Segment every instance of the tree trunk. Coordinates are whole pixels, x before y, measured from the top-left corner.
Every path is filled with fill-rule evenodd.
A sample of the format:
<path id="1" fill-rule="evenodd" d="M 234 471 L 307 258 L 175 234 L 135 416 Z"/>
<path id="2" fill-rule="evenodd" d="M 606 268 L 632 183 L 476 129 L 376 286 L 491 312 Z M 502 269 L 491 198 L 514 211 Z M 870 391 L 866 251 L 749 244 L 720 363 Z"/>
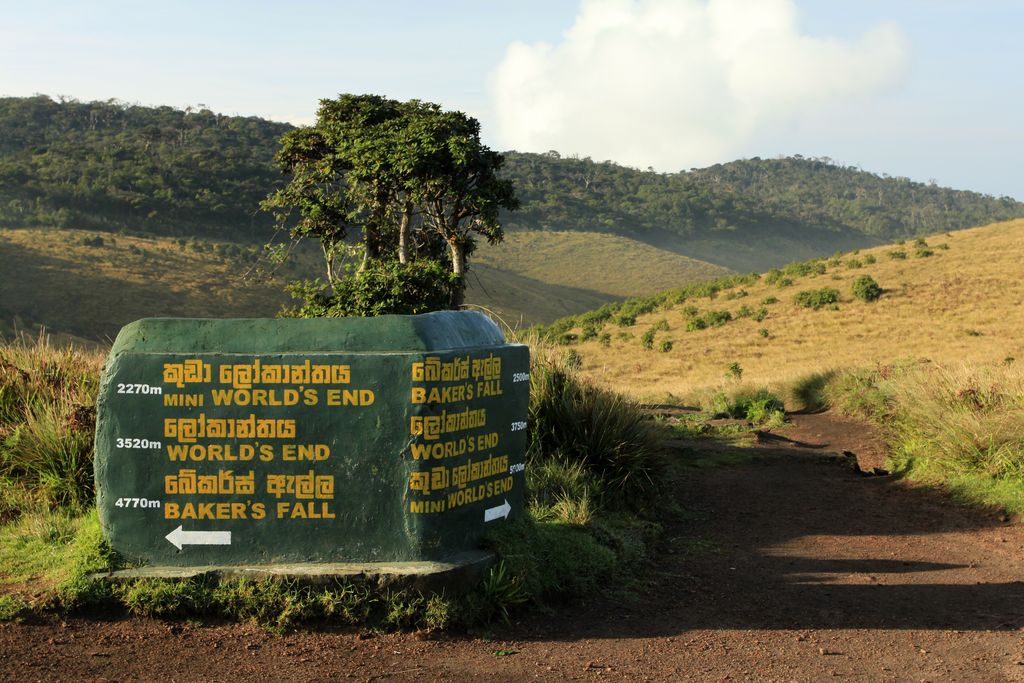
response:
<path id="1" fill-rule="evenodd" d="M 453 272 L 458 278 L 452 298 L 452 309 L 458 309 L 464 304 L 465 280 L 465 257 L 464 244 L 456 237 L 448 239 L 451 255 Z"/>
<path id="2" fill-rule="evenodd" d="M 329 247 L 326 243 L 322 241 L 321 245 L 325 260 L 327 279 L 329 285 L 335 292 L 334 261 L 333 249 Z"/>
<path id="3" fill-rule="evenodd" d="M 411 221 L 412 207 L 412 202 L 407 202 L 404 207 L 399 228 L 398 255 L 399 262 L 402 264 L 407 264 L 409 259 L 408 256 L 408 240 Z"/>

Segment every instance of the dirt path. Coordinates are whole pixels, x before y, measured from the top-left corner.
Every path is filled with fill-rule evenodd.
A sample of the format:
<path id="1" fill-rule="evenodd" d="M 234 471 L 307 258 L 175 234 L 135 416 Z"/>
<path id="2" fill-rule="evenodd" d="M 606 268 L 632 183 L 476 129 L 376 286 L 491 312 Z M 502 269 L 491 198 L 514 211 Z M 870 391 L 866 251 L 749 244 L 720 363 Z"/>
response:
<path id="1" fill-rule="evenodd" d="M 883 476 L 865 477 L 829 458 L 813 456 L 846 450 L 856 453 L 865 469 L 879 464 L 881 444 L 868 429 L 824 415 L 805 415 L 778 436 L 761 439 L 777 454 L 740 465 L 694 469 L 679 492 L 689 517 L 669 528 L 665 550 L 635 600 L 615 599 L 614 587 L 588 604 L 564 608 L 553 616 L 531 615 L 494 639 L 398 634 L 361 639 L 353 634 L 304 631 L 277 638 L 248 625 L 193 626 L 142 619 L 45 619 L 37 623 L 0 625 L 0 679 L 9 680 L 491 680 L 832 680 L 1024 680 L 1024 527 L 992 516 L 955 507 L 937 495 Z"/>

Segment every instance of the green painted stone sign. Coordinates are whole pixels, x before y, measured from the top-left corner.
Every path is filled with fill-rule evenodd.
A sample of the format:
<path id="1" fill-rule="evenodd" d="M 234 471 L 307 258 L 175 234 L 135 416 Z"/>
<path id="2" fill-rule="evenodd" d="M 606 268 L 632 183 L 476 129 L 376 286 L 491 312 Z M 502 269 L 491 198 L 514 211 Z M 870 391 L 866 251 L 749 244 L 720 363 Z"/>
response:
<path id="1" fill-rule="evenodd" d="M 493 322 L 477 312 L 444 312 L 415 316 L 386 316 L 362 319 L 248 320 L 146 319 L 127 325 L 118 336 L 104 370 L 98 406 L 96 472 L 100 521 L 114 548 L 130 559 L 153 565 L 191 566 L 439 560 L 476 547 L 486 529 L 522 513 L 529 381 L 528 348 L 507 343 Z"/>

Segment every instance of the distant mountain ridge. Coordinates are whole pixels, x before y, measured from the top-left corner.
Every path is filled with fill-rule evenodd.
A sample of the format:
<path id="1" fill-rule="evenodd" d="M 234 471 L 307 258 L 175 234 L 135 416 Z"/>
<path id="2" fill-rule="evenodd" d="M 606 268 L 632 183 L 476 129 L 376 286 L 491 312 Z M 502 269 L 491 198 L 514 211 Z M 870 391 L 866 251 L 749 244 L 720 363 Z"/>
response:
<path id="1" fill-rule="evenodd" d="M 619 234 L 736 270 L 762 269 L 797 258 L 1024 216 L 1024 204 L 1007 197 L 999 198 L 878 175 L 812 158 L 748 159 L 675 174 L 644 172 L 615 164 L 548 154 L 508 152 L 505 175 L 514 179 L 523 209 L 505 218 L 507 229 L 604 232 Z M 282 180 L 273 160 L 280 136 L 292 126 L 253 117 L 224 116 L 210 111 L 138 106 L 115 102 L 56 102 L 45 96 L 0 99 L 0 226 L 51 226 L 133 231 L 146 234 L 261 240 L 270 235 L 271 219 L 257 210 L 258 202 Z"/>

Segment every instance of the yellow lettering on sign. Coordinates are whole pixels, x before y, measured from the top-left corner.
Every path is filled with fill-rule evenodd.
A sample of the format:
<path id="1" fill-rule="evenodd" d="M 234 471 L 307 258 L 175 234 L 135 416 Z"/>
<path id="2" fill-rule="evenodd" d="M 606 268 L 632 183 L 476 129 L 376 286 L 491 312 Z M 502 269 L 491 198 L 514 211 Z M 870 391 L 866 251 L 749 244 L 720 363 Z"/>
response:
<path id="1" fill-rule="evenodd" d="M 421 436 L 427 440 L 437 440 L 444 434 L 472 429 L 486 426 L 486 409 L 472 409 L 468 408 L 464 411 L 451 413 L 444 411 L 439 415 L 414 415 L 410 417 L 410 433 L 415 436 Z"/>
<path id="2" fill-rule="evenodd" d="M 252 439 L 257 438 L 282 439 L 294 439 L 296 434 L 296 421 L 292 419 L 272 419 L 258 418 L 253 413 L 247 418 L 208 418 L 205 413 L 200 413 L 197 418 L 164 418 L 164 437 L 175 439 L 181 443 L 195 443 L 198 438 Z"/>
<path id="3" fill-rule="evenodd" d="M 245 519 L 262 520 L 266 515 L 265 503 L 247 501 L 245 502 L 193 503 L 183 503 L 165 502 L 163 506 L 164 518 L 170 520 L 222 520 Z"/>
<path id="4" fill-rule="evenodd" d="M 320 503 L 310 502 L 303 503 L 279 502 L 276 505 L 278 519 L 334 519 L 335 515 L 330 509 L 330 504 L 325 502 Z"/>
<path id="5" fill-rule="evenodd" d="M 474 380 L 495 380 L 500 379 L 502 366 L 500 357 L 490 354 L 485 358 L 475 358 L 472 362 L 472 375 Z"/>
<path id="6" fill-rule="evenodd" d="M 266 364 L 260 358 L 250 363 L 221 365 L 219 371 L 219 382 L 235 389 L 249 389 L 256 385 L 275 385 L 280 384 L 303 385 L 348 384 L 351 380 L 351 369 L 349 365 L 333 364 L 314 364 L 308 359 L 300 364 Z"/>
<path id="7" fill-rule="evenodd" d="M 461 384 L 445 387 L 411 387 L 411 404 L 446 404 L 472 400 L 474 396 L 475 389 L 473 384 Z"/>
<path id="8" fill-rule="evenodd" d="M 206 383 L 210 382 L 211 374 L 211 366 L 198 358 L 177 363 L 163 363 L 163 381 L 168 384 L 172 384 L 179 388 L 184 388 L 186 384 Z"/>
<path id="9" fill-rule="evenodd" d="M 300 500 L 320 499 L 325 500 L 333 499 L 335 482 L 333 475 L 318 475 L 311 469 L 307 474 L 294 475 L 268 474 L 266 480 L 266 491 L 277 498 L 288 494 Z"/>

